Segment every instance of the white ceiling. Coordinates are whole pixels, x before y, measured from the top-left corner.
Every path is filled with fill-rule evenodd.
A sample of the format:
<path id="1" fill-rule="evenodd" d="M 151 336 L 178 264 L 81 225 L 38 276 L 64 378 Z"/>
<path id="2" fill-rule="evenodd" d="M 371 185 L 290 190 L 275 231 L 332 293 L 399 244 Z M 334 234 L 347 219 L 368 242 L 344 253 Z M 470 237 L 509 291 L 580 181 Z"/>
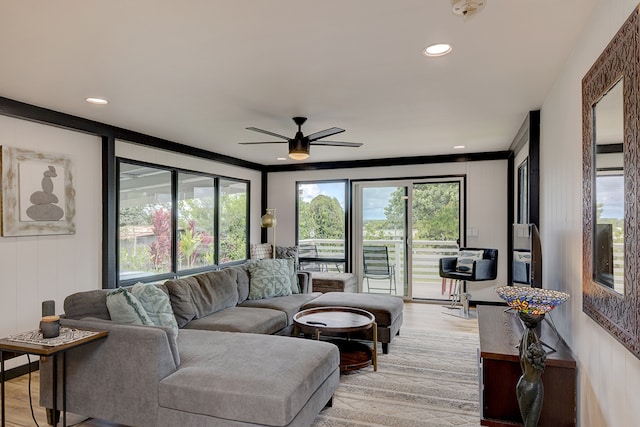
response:
<path id="1" fill-rule="evenodd" d="M 303 132 L 307 134 L 335 126 L 347 131 L 326 139 L 364 143 L 360 148 L 312 146 L 309 162 L 450 154 L 454 145 L 466 144 L 465 152 L 506 151 L 528 112 L 539 108 L 589 18 L 596 0 L 488 0 L 484 11 L 466 20 L 452 13 L 451 0 L 58 0 L 0 0 L 0 96 L 60 111 L 261 164 L 287 164 L 295 161 L 277 161 L 276 157 L 286 157 L 287 145 L 239 145 L 238 142 L 278 140 L 246 129 L 249 125 L 292 137 L 296 129 L 291 116 L 308 116 Z M 420 53 L 428 44 L 445 41 L 454 44 L 454 51 L 443 58 L 427 58 Z M 88 96 L 106 97 L 110 102 L 106 107 L 85 103 Z"/>

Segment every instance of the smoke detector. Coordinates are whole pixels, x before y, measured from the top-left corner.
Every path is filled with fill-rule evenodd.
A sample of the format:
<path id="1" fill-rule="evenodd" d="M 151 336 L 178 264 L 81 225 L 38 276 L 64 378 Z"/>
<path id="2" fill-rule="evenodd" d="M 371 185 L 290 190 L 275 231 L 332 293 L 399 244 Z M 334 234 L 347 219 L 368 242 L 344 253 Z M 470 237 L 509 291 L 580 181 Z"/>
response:
<path id="1" fill-rule="evenodd" d="M 483 9 L 486 3 L 486 0 L 452 0 L 452 9 L 454 14 L 465 17 L 468 17 L 478 12 Z"/>

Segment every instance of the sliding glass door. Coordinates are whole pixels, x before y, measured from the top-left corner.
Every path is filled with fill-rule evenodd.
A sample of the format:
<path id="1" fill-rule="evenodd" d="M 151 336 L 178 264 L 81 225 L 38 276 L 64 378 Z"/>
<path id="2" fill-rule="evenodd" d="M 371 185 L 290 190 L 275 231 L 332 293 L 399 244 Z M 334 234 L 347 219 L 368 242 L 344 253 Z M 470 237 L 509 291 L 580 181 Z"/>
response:
<path id="1" fill-rule="evenodd" d="M 449 177 L 418 180 L 356 182 L 353 186 L 354 202 L 354 269 L 360 279 L 361 292 L 384 293 L 418 299 L 448 299 L 449 293 L 438 273 L 438 261 L 440 257 L 456 254 L 462 237 L 464 204 L 464 177 Z M 388 258 L 389 276 L 383 273 Z M 374 250 L 379 255 L 368 255 Z"/>

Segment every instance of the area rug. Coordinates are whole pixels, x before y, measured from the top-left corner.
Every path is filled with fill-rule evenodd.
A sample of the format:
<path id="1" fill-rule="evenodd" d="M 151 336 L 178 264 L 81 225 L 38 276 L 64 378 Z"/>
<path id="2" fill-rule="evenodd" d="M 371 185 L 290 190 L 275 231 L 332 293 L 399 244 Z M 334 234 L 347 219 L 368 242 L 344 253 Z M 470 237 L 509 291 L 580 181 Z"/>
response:
<path id="1" fill-rule="evenodd" d="M 395 338 L 390 346 L 390 354 L 379 352 L 377 373 L 371 367 L 340 376 L 340 384 L 334 396 L 332 407 L 324 409 L 315 420 L 311 427 L 360 427 L 475 426 L 480 424 L 479 405 L 478 359 L 478 334 L 436 332 L 403 331 Z"/>

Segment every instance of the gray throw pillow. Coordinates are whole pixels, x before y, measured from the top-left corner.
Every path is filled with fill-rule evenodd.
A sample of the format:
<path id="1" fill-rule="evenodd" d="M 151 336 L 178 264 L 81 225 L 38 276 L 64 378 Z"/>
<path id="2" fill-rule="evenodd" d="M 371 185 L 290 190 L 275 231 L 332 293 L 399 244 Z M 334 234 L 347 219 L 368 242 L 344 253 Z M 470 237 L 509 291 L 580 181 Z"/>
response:
<path id="1" fill-rule="evenodd" d="M 248 260 L 247 264 L 250 274 L 250 287 L 248 299 L 251 300 L 271 298 L 279 296 L 286 296 L 292 294 L 292 277 L 296 275 L 293 266 L 293 260 L 289 259 L 264 259 L 260 260 Z"/>
<path id="2" fill-rule="evenodd" d="M 111 319 L 116 322 L 121 323 L 139 325 L 153 325 L 152 321 L 149 317 L 144 308 L 137 298 L 123 287 L 107 293 L 106 302 Z"/>
<path id="3" fill-rule="evenodd" d="M 194 319 L 201 318 L 215 312 L 234 306 L 238 303 L 237 271 L 233 269 L 225 269 L 217 271 L 213 271 L 179 279 L 166 281 L 165 285 L 169 293 L 172 307 L 179 327 L 181 328 Z"/>
<path id="4" fill-rule="evenodd" d="M 155 326 L 165 326 L 177 331 L 178 327 L 176 319 L 173 312 L 168 294 L 163 291 L 154 285 L 138 283 L 131 288 L 131 292 L 139 301 Z"/>

